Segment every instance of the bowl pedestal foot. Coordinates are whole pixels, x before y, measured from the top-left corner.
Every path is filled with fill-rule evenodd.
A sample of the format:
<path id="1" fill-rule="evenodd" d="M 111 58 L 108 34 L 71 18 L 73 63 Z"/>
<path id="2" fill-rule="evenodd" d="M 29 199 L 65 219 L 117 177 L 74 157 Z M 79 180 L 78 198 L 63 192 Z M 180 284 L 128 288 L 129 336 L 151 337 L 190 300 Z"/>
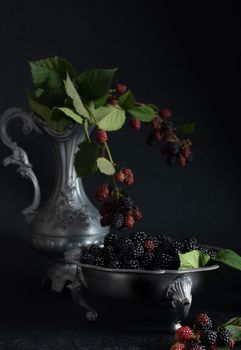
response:
<path id="1" fill-rule="evenodd" d="M 45 276 L 42 281 L 44 284 L 48 279 L 51 283 L 51 289 L 55 292 L 61 292 L 65 287 L 67 283 L 73 283 L 75 279 L 76 273 L 76 268 L 77 270 L 76 264 L 72 264 L 64 261 L 56 261 L 51 263 Z"/>
<path id="2" fill-rule="evenodd" d="M 186 275 L 179 275 L 174 281 L 170 283 L 167 289 L 167 297 L 171 302 L 171 304 L 172 308 L 176 309 L 176 314 L 174 319 L 171 325 L 171 331 L 174 332 L 179 328 L 181 327 L 181 323 L 187 316 L 189 312 L 191 306 L 192 300 L 192 296 L 191 292 L 192 286 L 192 281 L 190 277 Z"/>

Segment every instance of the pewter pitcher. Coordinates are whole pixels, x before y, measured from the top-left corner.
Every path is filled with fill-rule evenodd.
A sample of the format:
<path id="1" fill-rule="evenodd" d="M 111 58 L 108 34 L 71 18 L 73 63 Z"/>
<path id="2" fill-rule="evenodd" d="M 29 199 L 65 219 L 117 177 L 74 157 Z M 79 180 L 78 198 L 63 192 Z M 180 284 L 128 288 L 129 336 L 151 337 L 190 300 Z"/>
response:
<path id="1" fill-rule="evenodd" d="M 41 253 L 47 255 L 55 260 L 64 262 L 64 254 L 67 250 L 88 245 L 92 243 L 100 243 L 103 239 L 104 235 L 108 233 L 109 228 L 100 226 L 100 216 L 97 210 L 92 204 L 86 195 L 82 183 L 81 179 L 77 177 L 74 167 L 74 157 L 79 143 L 84 140 L 84 133 L 81 125 L 76 124 L 72 124 L 62 132 L 57 132 L 49 128 L 45 122 L 32 113 L 26 113 L 22 109 L 12 108 L 4 112 L 0 119 L 0 135 L 2 140 L 5 145 L 12 149 L 12 155 L 7 157 L 3 161 L 4 165 L 14 164 L 18 166 L 17 171 L 24 177 L 28 179 L 33 183 L 34 189 L 34 198 L 32 204 L 23 211 L 29 227 L 29 237 L 32 247 Z M 31 164 L 26 153 L 17 143 L 12 141 L 7 132 L 8 123 L 17 118 L 23 119 L 23 131 L 26 135 L 32 131 L 40 133 L 51 139 L 57 168 L 54 188 L 49 200 L 43 207 L 39 208 L 40 200 L 40 191 L 39 184 L 34 172 Z"/>

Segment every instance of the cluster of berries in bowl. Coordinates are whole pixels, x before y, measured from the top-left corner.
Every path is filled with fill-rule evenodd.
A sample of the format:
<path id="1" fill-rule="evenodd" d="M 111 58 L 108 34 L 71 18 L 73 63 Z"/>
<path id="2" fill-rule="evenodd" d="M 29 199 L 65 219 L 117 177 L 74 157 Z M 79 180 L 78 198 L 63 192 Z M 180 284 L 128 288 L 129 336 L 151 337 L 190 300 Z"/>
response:
<path id="1" fill-rule="evenodd" d="M 199 314 L 196 318 L 193 329 L 187 326 L 183 326 L 176 331 L 175 340 L 172 346 L 171 345 L 171 350 L 216 350 L 220 348 L 230 349 L 234 349 L 235 342 L 229 330 L 222 326 L 217 328 L 213 327 L 213 322 L 207 314 Z"/>
<path id="2" fill-rule="evenodd" d="M 187 238 L 180 241 L 164 235 L 148 235 L 142 231 L 137 231 L 127 235 L 122 235 L 114 233 L 110 233 L 105 236 L 104 246 L 92 245 L 83 250 L 80 263 L 114 269 L 134 269 L 155 270 L 159 270 L 163 269 L 168 270 L 177 270 L 180 266 L 179 253 L 185 253 L 196 249 L 203 251 L 213 257 L 215 256 L 216 252 L 215 250 L 206 248 L 199 246 L 196 238 L 194 237 Z"/>

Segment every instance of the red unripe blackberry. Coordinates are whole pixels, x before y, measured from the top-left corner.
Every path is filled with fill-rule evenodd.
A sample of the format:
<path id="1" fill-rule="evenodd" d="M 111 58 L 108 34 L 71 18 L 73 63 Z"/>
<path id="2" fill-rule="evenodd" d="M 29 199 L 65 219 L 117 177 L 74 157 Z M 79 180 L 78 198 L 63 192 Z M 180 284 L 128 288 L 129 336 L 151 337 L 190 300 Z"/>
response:
<path id="1" fill-rule="evenodd" d="M 116 89 L 116 91 L 120 94 L 122 94 L 126 92 L 127 90 L 127 86 L 124 84 L 119 84 L 121 83 L 117 84 Z"/>
<path id="2" fill-rule="evenodd" d="M 97 131 L 96 129 L 95 137 L 97 142 L 103 143 L 107 142 L 108 138 L 107 133 L 105 130 L 99 129 Z"/>
<path id="3" fill-rule="evenodd" d="M 116 173 L 115 173 L 114 177 L 115 175 L 115 180 L 119 182 L 123 182 L 125 178 L 125 176 L 123 172 L 121 171 L 120 171 Z"/>
<path id="4" fill-rule="evenodd" d="M 186 160 L 184 156 L 180 154 L 178 160 L 179 165 L 182 167 L 184 167 L 186 164 Z"/>
<path id="5" fill-rule="evenodd" d="M 118 100 L 116 96 L 110 96 L 108 99 L 108 103 L 114 106 L 116 106 L 118 104 Z"/>
<path id="6" fill-rule="evenodd" d="M 182 341 L 188 341 L 192 339 L 193 337 L 193 331 L 189 328 L 191 327 L 185 326 L 181 327 L 176 331 L 176 339 Z"/>
<path id="7" fill-rule="evenodd" d="M 96 193 L 96 199 L 100 201 L 102 201 L 106 199 L 110 196 L 110 190 L 108 185 L 106 184 L 102 184 L 104 185 L 100 186 Z"/>
<path id="8" fill-rule="evenodd" d="M 161 134 L 159 129 L 157 129 L 153 131 L 152 134 L 153 139 L 157 141 L 158 142 L 160 142 L 162 138 Z"/>
<path id="9" fill-rule="evenodd" d="M 160 115 L 161 115 L 163 119 L 166 119 L 171 117 L 172 113 L 169 109 L 163 109 L 160 111 Z"/>
<path id="10" fill-rule="evenodd" d="M 184 343 L 176 342 L 171 346 L 171 349 L 169 350 L 184 350 L 185 348 L 185 344 Z"/>
<path id="11" fill-rule="evenodd" d="M 137 206 L 133 211 L 133 215 L 136 221 L 137 220 L 138 221 L 142 219 L 142 215 L 141 211 Z"/>
<path id="12" fill-rule="evenodd" d="M 208 315 L 206 314 L 200 314 L 196 316 L 195 327 L 196 329 L 201 331 L 208 330 L 212 329 L 212 322 Z"/>
<path id="13" fill-rule="evenodd" d="M 123 169 L 124 177 L 125 175 L 124 183 L 127 185 L 132 185 L 134 182 L 134 177 L 133 173 L 131 169 Z"/>
<path id="14" fill-rule="evenodd" d="M 229 346 L 230 349 L 233 349 L 235 345 L 235 341 L 232 339 L 231 339 L 228 346 Z"/>
<path id="15" fill-rule="evenodd" d="M 133 216 L 132 215 L 128 215 L 124 218 L 124 222 L 123 224 L 124 228 L 129 229 L 133 227 L 135 223 L 135 220 Z"/>
<path id="16" fill-rule="evenodd" d="M 155 242 L 154 244 L 153 240 L 148 239 L 144 241 L 144 246 L 145 250 L 151 252 L 149 251 L 153 251 L 155 247 Z"/>
<path id="17" fill-rule="evenodd" d="M 188 159 L 191 153 L 190 147 L 188 146 L 184 146 L 181 151 L 181 152 L 185 159 Z"/>
<path id="18" fill-rule="evenodd" d="M 217 346 L 215 345 L 211 345 L 209 348 L 209 350 L 217 350 Z"/>
<path id="19" fill-rule="evenodd" d="M 160 126 L 161 120 L 159 116 L 158 116 L 154 118 L 151 123 L 151 127 L 154 129 L 158 129 Z"/>
<path id="20" fill-rule="evenodd" d="M 130 124 L 132 128 L 136 130 L 140 130 L 141 126 L 141 122 L 140 119 L 136 118 L 137 117 L 132 117 L 130 120 Z"/>
<path id="21" fill-rule="evenodd" d="M 109 226 L 111 224 L 112 218 L 112 213 L 107 213 L 105 214 L 104 214 L 100 221 L 101 225 L 101 226 L 106 227 L 104 226 Z"/>

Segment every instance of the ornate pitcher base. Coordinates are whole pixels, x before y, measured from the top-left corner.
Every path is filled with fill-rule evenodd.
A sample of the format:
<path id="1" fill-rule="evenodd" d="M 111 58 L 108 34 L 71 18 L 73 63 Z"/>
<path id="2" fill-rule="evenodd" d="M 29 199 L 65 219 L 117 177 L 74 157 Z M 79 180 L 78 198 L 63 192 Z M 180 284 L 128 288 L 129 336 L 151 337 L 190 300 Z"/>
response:
<path id="1" fill-rule="evenodd" d="M 41 282 L 46 283 L 47 280 L 50 281 L 52 291 L 57 292 L 61 292 L 68 284 L 73 283 L 76 275 L 76 271 L 77 267 L 75 264 L 71 264 L 67 262 L 63 261 L 57 261 L 55 262 L 53 261 L 50 266 L 45 276 Z"/>

